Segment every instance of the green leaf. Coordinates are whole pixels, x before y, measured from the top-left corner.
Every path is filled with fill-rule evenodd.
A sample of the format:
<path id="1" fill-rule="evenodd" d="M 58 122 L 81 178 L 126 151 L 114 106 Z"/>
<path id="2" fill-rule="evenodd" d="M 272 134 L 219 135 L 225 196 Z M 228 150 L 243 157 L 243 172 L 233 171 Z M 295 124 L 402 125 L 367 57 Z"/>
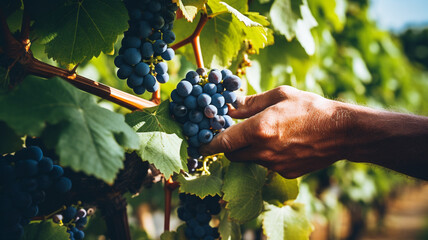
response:
<path id="1" fill-rule="evenodd" d="M 315 41 L 310 30 L 310 29 L 318 25 L 310 10 L 306 0 L 295 1 L 289 0 L 275 0 L 272 6 L 270 11 L 270 15 L 274 28 L 286 37 L 289 42 L 296 36 L 308 55 L 313 55 L 315 51 Z"/>
<path id="2" fill-rule="evenodd" d="M 160 239 L 163 240 L 186 240 L 187 238 L 185 235 L 185 230 L 186 226 L 184 223 L 177 228 L 177 231 L 166 231 L 161 234 Z"/>
<path id="3" fill-rule="evenodd" d="M 277 207 L 273 205 L 266 204 L 266 210 L 268 211 L 264 212 L 263 227 L 264 233 L 267 237 L 267 239 L 282 239 L 305 240 L 309 239 L 312 230 L 312 226 L 309 221 L 305 213 L 304 204 L 294 203 L 292 205 L 288 205 L 281 207 Z"/>
<path id="4" fill-rule="evenodd" d="M 231 163 L 225 175 L 223 189 L 224 194 L 223 199 L 228 202 L 226 208 L 230 210 L 230 217 L 235 220 L 242 223 L 250 220 L 258 216 L 261 212 L 263 208 L 262 192 L 262 188 L 265 182 L 267 171 L 265 168 L 255 164 Z"/>
<path id="5" fill-rule="evenodd" d="M 199 10 L 203 8 L 204 4 L 209 0 L 178 0 L 178 5 L 184 16 L 187 21 L 192 22 L 196 16 Z"/>
<path id="6" fill-rule="evenodd" d="M 263 26 L 268 24 L 266 18 L 256 13 L 248 12 L 242 13 L 225 3 L 217 0 L 211 0 L 207 3 L 211 9 L 213 17 L 207 22 L 202 31 L 200 37 L 201 48 L 203 53 L 203 57 L 205 65 L 210 68 L 218 67 L 219 68 L 230 66 L 231 62 L 237 55 L 242 48 L 246 46 L 244 44 L 245 39 L 251 41 L 256 52 L 260 49 L 272 43 L 271 33 Z M 178 42 L 184 39 L 190 35 L 196 27 L 197 23 L 200 18 L 200 13 L 196 18 L 193 24 L 190 24 L 184 20 L 179 20 L 174 23 L 174 27 Z M 190 60 L 194 62 L 194 54 L 191 46 L 186 46 L 179 50 L 182 53 Z M 247 5 L 243 0 L 240 4 Z"/>
<path id="7" fill-rule="evenodd" d="M 21 148 L 23 143 L 21 138 L 9 127 L 3 122 L 0 121 L 0 131 L 1 135 L 0 140 L 0 155 L 7 153 L 15 152 Z"/>
<path id="8" fill-rule="evenodd" d="M 17 135 L 42 136 L 49 147 L 55 148 L 60 158 L 61 165 L 70 167 L 76 171 L 82 171 L 88 175 L 92 175 L 109 183 L 113 182 L 118 171 L 123 167 L 124 147 L 137 148 L 138 137 L 125 122 L 123 116 L 98 106 L 91 95 L 82 92 L 60 78 L 45 80 L 34 77 L 27 77 L 22 84 L 12 91 L 0 95 L 0 119 L 13 129 Z"/>
<path id="9" fill-rule="evenodd" d="M 137 133 L 140 139 L 140 143 L 137 152 L 143 160 L 148 161 L 153 164 L 164 174 L 167 179 L 175 172 L 178 173 L 182 169 L 187 170 L 187 141 L 182 133 L 180 125 L 171 118 L 169 111 L 169 101 L 164 101 L 159 106 L 139 111 L 126 115 L 126 121 Z"/>
<path id="10" fill-rule="evenodd" d="M 297 179 L 288 179 L 284 178 L 276 172 L 270 172 L 262 193 L 263 195 L 263 200 L 271 204 L 278 206 L 282 206 L 287 201 L 296 199 L 299 192 L 299 185 Z"/>
<path id="11" fill-rule="evenodd" d="M 218 227 L 219 232 L 222 240 L 235 240 L 242 239 L 241 236 L 241 228 L 240 224 L 229 218 L 229 211 L 225 209 L 224 208 L 220 214 L 220 223 Z"/>
<path id="12" fill-rule="evenodd" d="M 177 180 L 180 182 L 180 192 L 183 192 L 198 195 L 201 199 L 209 195 L 213 196 L 218 195 L 222 196 L 221 189 L 223 182 L 221 178 L 222 170 L 221 164 L 218 160 L 209 166 L 210 175 L 205 175 L 198 177 L 186 177 L 181 174 L 179 175 Z"/>
<path id="13" fill-rule="evenodd" d="M 20 240 L 41 240 L 39 239 L 48 240 L 68 240 L 70 236 L 67 232 L 67 228 L 63 226 L 59 226 L 59 224 L 56 224 L 50 221 L 41 221 L 43 222 L 36 223 L 32 223 L 28 225 L 24 228 L 24 234 L 21 238 Z"/>
<path id="14" fill-rule="evenodd" d="M 94 0 L 80 1 L 58 0 L 41 0 L 39 1 L 25 0 L 26 9 L 30 10 L 35 21 L 34 26 L 34 36 L 47 40 L 45 51 L 49 57 L 65 65 L 70 63 L 74 64 L 89 60 L 93 57 L 99 56 L 101 52 L 108 53 L 113 51 L 113 46 L 117 39 L 128 27 L 127 21 L 129 18 L 125 7 L 122 1 L 118 0 Z"/>

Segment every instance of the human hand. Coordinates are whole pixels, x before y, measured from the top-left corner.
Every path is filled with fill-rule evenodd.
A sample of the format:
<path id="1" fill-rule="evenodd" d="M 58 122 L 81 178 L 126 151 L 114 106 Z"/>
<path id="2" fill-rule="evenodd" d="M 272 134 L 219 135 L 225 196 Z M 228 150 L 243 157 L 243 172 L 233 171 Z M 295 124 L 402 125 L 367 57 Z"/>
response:
<path id="1" fill-rule="evenodd" d="M 295 178 L 307 173 L 323 168 L 343 158 L 342 150 L 340 144 L 345 138 L 347 120 L 349 116 L 346 111 L 342 111 L 341 103 L 326 99 L 318 95 L 300 90 L 287 86 L 281 86 L 270 91 L 238 99 L 237 108 L 230 108 L 229 116 L 240 119 L 249 118 L 244 121 L 230 127 L 215 137 L 212 142 L 201 147 L 200 152 L 204 155 L 211 155 L 215 153 L 224 152 L 227 158 L 232 161 L 249 162 L 255 162 L 279 173 L 287 178 Z"/>

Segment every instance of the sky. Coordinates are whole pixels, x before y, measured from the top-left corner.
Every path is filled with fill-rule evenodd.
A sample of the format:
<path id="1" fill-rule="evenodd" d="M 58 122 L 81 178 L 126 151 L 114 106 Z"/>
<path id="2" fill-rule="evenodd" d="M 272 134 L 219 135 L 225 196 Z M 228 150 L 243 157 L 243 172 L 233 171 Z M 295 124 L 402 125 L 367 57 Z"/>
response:
<path id="1" fill-rule="evenodd" d="M 380 28 L 387 30 L 391 30 L 395 32 L 400 32 L 404 30 L 407 26 L 428 26 L 428 0 L 371 0 L 370 13 L 371 18 L 375 20 Z"/>

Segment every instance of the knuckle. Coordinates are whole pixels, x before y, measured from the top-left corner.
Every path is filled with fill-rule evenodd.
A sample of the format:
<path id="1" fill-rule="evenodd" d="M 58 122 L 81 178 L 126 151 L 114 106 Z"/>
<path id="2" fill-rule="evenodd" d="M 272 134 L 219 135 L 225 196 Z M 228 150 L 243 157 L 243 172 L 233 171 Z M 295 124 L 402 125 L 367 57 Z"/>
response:
<path id="1" fill-rule="evenodd" d="M 222 149 L 224 149 L 225 152 L 228 152 L 232 150 L 233 148 L 232 142 L 229 136 L 228 135 L 224 135 L 223 137 L 219 139 L 219 144 Z"/>

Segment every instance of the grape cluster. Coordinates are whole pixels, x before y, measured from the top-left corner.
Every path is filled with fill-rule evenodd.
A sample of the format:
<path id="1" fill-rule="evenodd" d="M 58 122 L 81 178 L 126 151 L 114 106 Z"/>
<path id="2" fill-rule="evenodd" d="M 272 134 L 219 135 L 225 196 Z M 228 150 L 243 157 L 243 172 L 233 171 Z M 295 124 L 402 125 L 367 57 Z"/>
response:
<path id="1" fill-rule="evenodd" d="M 129 23 L 129 28 L 124 34 L 121 47 L 119 51 L 119 55 L 115 58 L 114 63 L 118 67 L 117 76 L 121 79 L 127 79 L 127 85 L 134 90 L 135 94 L 143 94 L 146 90 L 149 92 L 155 92 L 159 87 L 159 83 L 164 83 L 169 80 L 168 67 L 164 60 L 169 61 L 176 55 L 172 48 L 168 48 L 168 44 L 172 43 L 175 39 L 175 35 L 172 30 L 175 17 L 175 12 L 179 7 L 169 0 L 132 0 L 126 2 L 130 18 Z"/>
<path id="2" fill-rule="evenodd" d="M 23 233 L 23 226 L 27 225 L 33 217 L 37 216 L 39 210 L 39 206 L 45 199 L 46 191 L 54 191 L 62 194 L 68 192 L 72 186 L 71 180 L 63 175 L 64 171 L 62 167 L 58 165 L 54 165 L 52 159 L 43 156 L 42 150 L 36 146 L 21 149 L 13 155 L 7 155 L 0 157 L 0 231 L 3 238 L 8 240 L 19 239 Z"/>
<path id="3" fill-rule="evenodd" d="M 85 235 L 83 231 L 82 231 L 86 225 L 88 220 L 87 217 L 87 211 L 83 208 L 76 208 L 75 206 L 71 206 L 67 208 L 62 212 L 62 213 L 54 215 L 52 218 L 55 223 L 63 224 L 63 225 L 67 226 L 67 232 L 70 236 L 70 240 L 79 240 L 83 239 Z"/>
<path id="4" fill-rule="evenodd" d="M 218 228 L 213 228 L 208 224 L 211 220 L 212 216 L 210 215 L 216 215 L 220 213 L 221 207 L 219 203 L 220 197 L 217 195 L 213 197 L 212 196 L 208 196 L 202 199 L 194 195 L 180 193 L 180 206 L 177 211 L 178 216 L 181 220 L 185 221 L 187 226 L 185 230 L 185 234 L 188 239 L 194 239 L 213 240 L 219 238 Z"/>
<path id="5" fill-rule="evenodd" d="M 228 115 L 228 107 L 225 103 L 233 103 L 237 100 L 234 91 L 239 89 L 241 85 L 241 79 L 235 75 L 229 70 L 225 69 L 221 71 L 216 69 L 211 70 L 208 75 L 205 69 L 200 68 L 195 71 L 190 71 L 186 74 L 186 78 L 180 81 L 175 89 L 171 93 L 171 98 L 170 111 L 176 120 L 181 123 L 184 135 L 188 137 L 189 148 L 188 149 L 188 154 L 192 159 L 193 165 L 197 165 L 197 159 L 201 157 L 198 149 L 201 144 L 205 144 L 211 142 L 215 134 L 219 133 L 233 124 L 232 118 Z"/>

